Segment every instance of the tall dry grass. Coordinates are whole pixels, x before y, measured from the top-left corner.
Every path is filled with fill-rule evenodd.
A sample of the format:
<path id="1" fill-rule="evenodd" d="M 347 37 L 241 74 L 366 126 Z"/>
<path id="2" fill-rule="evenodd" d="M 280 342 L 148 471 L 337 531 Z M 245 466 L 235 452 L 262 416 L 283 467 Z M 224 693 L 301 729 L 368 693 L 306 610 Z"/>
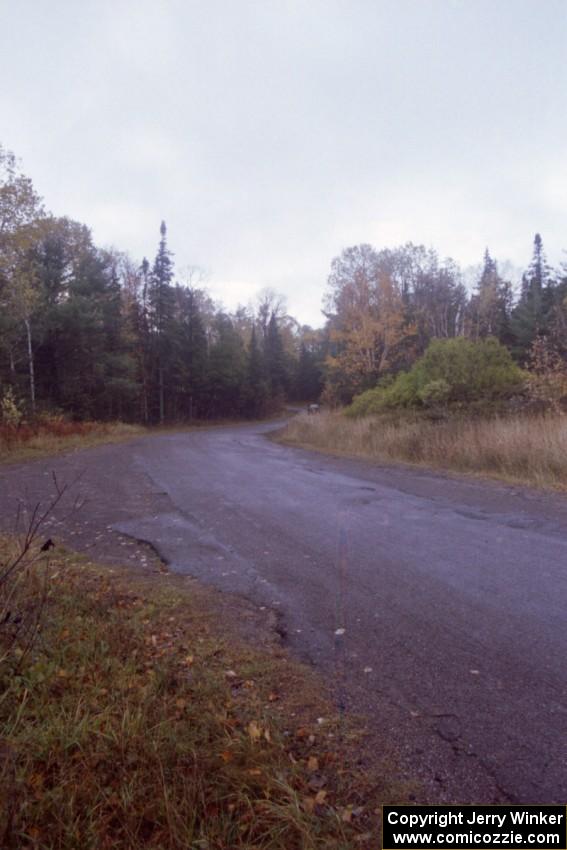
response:
<path id="1" fill-rule="evenodd" d="M 398 461 L 456 471 L 476 473 L 526 484 L 563 489 L 567 487 L 567 416 L 556 414 L 535 417 L 519 416 L 485 419 L 457 418 L 433 422 L 411 415 L 394 420 L 390 417 L 370 416 L 354 420 L 337 413 L 326 413 L 319 416 L 298 415 L 287 426 L 281 437 L 282 442 L 320 450 L 369 458 L 385 462 Z"/>
<path id="2" fill-rule="evenodd" d="M 0 424 L 0 462 L 25 460 L 75 449 L 86 448 L 106 442 L 115 442 L 141 435 L 147 431 L 142 426 L 132 425 L 120 422 L 74 422 L 61 417 L 54 416 L 50 417 L 45 416 L 32 423 L 15 426 Z"/>

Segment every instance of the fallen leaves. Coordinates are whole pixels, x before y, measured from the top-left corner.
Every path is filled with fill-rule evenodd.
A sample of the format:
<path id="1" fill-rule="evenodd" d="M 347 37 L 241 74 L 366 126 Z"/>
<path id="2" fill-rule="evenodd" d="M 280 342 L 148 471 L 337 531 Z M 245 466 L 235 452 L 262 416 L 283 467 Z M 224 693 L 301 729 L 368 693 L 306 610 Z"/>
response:
<path id="1" fill-rule="evenodd" d="M 303 798 L 303 806 L 306 811 L 310 813 L 314 813 L 317 806 L 324 806 L 327 796 L 327 791 L 323 790 L 319 790 L 315 796 L 309 796 Z"/>
<path id="2" fill-rule="evenodd" d="M 262 727 L 257 721 L 253 720 L 248 723 L 247 730 L 249 736 L 253 743 L 259 742 L 262 738 L 270 744 L 272 740 L 270 730 L 266 727 Z"/>
<path id="3" fill-rule="evenodd" d="M 262 736 L 262 731 L 259 725 L 256 721 L 251 721 L 248 725 L 247 729 L 250 739 L 254 742 L 259 740 Z"/>
<path id="4" fill-rule="evenodd" d="M 74 782 L 88 796 L 100 786 L 109 789 L 92 810 L 105 822 L 122 823 L 137 806 L 147 812 L 149 770 L 155 769 L 155 753 L 159 753 L 167 778 L 168 806 L 172 805 L 175 816 L 191 819 L 178 798 L 195 778 L 210 795 L 197 814 L 216 837 L 229 821 L 238 822 L 243 841 L 253 846 L 257 828 L 272 828 L 275 806 L 280 806 L 286 830 L 292 821 L 284 810 L 291 800 L 301 800 L 303 829 L 313 829 L 318 836 L 348 836 L 341 846 L 350 846 L 367 823 L 358 824 L 349 773 L 335 719 L 321 693 L 281 650 L 273 655 L 227 643 L 222 627 L 201 622 L 202 611 L 190 614 L 179 599 L 153 601 L 144 585 L 137 598 L 117 580 L 85 573 L 73 591 L 78 597 L 54 628 L 56 647 L 47 665 L 32 668 L 34 687 L 53 687 L 52 692 L 69 707 L 69 729 L 93 728 L 79 749 L 71 747 L 55 757 L 47 774 L 39 760 L 30 762 L 28 777 L 22 785 L 32 801 L 40 796 L 52 806 L 42 820 L 57 833 L 65 783 Z M 166 835 L 154 824 L 156 846 L 165 846 Z M 54 607 L 69 589 L 63 582 L 54 596 Z M 116 742 L 129 741 L 124 754 L 117 757 Z M 77 828 L 82 829 L 83 809 L 76 809 Z M 187 769 L 190 750 L 198 773 Z M 128 811 L 123 807 L 126 796 L 133 801 Z M 39 715 L 35 715 L 31 729 L 40 723 Z M 28 834 L 40 834 L 33 823 Z M 213 799 L 221 788 L 222 803 Z M 322 846 L 340 846 L 330 840 Z"/>

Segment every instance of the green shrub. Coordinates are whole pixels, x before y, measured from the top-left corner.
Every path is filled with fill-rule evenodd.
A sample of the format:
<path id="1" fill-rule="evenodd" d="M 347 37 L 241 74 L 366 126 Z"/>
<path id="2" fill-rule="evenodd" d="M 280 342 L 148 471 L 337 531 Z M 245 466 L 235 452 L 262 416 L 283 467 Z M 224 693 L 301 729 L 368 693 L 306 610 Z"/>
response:
<path id="1" fill-rule="evenodd" d="M 509 351 L 494 338 L 489 338 L 476 342 L 460 338 L 445 340 L 435 340 L 429 346 L 423 357 L 415 365 L 412 370 L 417 368 L 421 374 L 420 386 L 435 380 L 445 380 L 451 388 L 450 401 L 466 401 L 482 398 L 499 398 L 511 395 L 521 389 L 524 381 L 523 373 L 513 361 Z"/>
<path id="2" fill-rule="evenodd" d="M 372 389 L 356 397 L 347 411 L 348 415 L 357 417 L 390 409 L 413 407 L 448 402 L 470 403 L 474 401 L 502 399 L 521 391 L 525 382 L 525 375 L 513 361 L 509 351 L 494 338 L 474 342 L 463 338 L 432 341 L 425 353 L 413 366 L 409 372 L 401 372 L 389 386 Z"/>
<path id="3" fill-rule="evenodd" d="M 439 404 L 445 403 L 449 398 L 451 391 L 450 385 L 443 379 L 439 379 L 430 382 L 420 389 L 418 394 L 421 401 L 426 407 L 430 407 Z"/>
<path id="4" fill-rule="evenodd" d="M 418 373 L 413 369 L 407 373 L 403 372 L 399 373 L 395 380 L 385 393 L 384 404 L 384 409 L 403 408 L 413 406 L 418 400 L 418 396 L 420 385 Z"/>
<path id="5" fill-rule="evenodd" d="M 379 386 L 375 388 L 365 391 L 354 398 L 352 404 L 345 409 L 346 416 L 354 417 L 358 417 L 378 412 L 382 407 L 385 390 Z"/>

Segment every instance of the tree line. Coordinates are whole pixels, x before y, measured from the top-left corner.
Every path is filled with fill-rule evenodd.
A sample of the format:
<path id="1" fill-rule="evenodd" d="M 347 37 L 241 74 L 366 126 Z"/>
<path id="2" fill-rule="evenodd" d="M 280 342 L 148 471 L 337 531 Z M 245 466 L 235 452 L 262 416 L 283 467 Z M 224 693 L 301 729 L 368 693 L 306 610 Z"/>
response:
<path id="1" fill-rule="evenodd" d="M 535 234 L 532 259 L 522 278 L 520 290 L 515 294 L 511 282 L 500 274 L 498 264 L 487 249 L 473 292 L 468 292 L 460 268 L 450 259 L 441 261 L 435 251 L 409 243 L 398 248 L 378 250 L 367 244 L 350 247 L 333 261 L 325 302 L 329 351 L 326 360 L 326 397 L 332 403 L 348 403 L 356 395 L 401 372 L 407 372 L 423 356 L 432 340 L 462 338 L 475 342 L 493 337 L 509 350 L 516 363 L 523 367 L 532 365 L 535 351 L 541 363 L 542 349 L 550 362 L 567 364 L 567 267 L 553 270 L 546 260 L 541 235 Z"/>
<path id="2" fill-rule="evenodd" d="M 116 419 L 154 423 L 200 418 L 259 417 L 277 409 L 285 398 L 315 399 L 322 390 L 320 343 L 317 334 L 288 315 L 282 298 L 267 289 L 260 294 L 256 309 L 241 306 L 231 314 L 215 304 L 200 283 L 198 270 L 189 270 L 185 283 L 177 279 L 164 221 L 161 225 L 159 241 L 154 259 L 136 264 L 123 252 L 97 248 L 87 225 L 48 214 L 30 179 L 20 172 L 15 155 L 0 148 L 0 395 L 7 393 L 31 415 L 44 411 L 58 411 L 77 418 Z"/>
<path id="3" fill-rule="evenodd" d="M 47 212 L 29 177 L 22 173 L 15 155 L 0 146 L 0 403 L 5 397 L 31 417 L 51 410 L 81 419 L 121 419 L 151 424 L 200 418 L 261 417 L 275 410 L 287 399 L 315 400 L 321 396 L 330 404 L 349 403 L 354 396 L 410 368 L 423 355 L 432 340 L 464 337 L 472 342 L 493 337 L 506 346 L 520 366 L 528 365 L 535 346 L 562 363 L 567 360 L 567 270 L 549 267 L 540 235 L 535 235 L 532 260 L 516 293 L 487 249 L 473 291 L 464 286 L 462 270 L 452 259 L 441 260 L 435 251 L 412 243 L 379 251 L 366 243 L 348 248 L 332 261 L 324 303 L 325 326 L 315 330 L 288 316 L 283 299 L 272 291 L 262 291 L 255 307 L 241 306 L 230 313 L 212 301 L 197 268 L 179 276 L 162 222 L 153 259 L 137 263 L 121 251 L 98 248 L 87 225 Z"/>

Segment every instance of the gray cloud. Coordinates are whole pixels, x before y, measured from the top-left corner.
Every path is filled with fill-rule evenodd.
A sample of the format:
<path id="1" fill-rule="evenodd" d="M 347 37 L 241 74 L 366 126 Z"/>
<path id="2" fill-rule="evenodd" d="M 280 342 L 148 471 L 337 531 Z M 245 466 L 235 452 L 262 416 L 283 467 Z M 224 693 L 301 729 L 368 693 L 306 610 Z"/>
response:
<path id="1" fill-rule="evenodd" d="M 529 259 L 534 230 L 541 230 L 550 259 L 558 261 L 567 245 L 567 76 L 563 54 L 567 36 L 567 4 L 562 0 L 419 0 L 212 0 L 208 2 L 125 0 L 22 0 L 17 4 L 2 3 L 0 140 L 17 153 L 52 210 L 86 221 L 101 244 L 113 243 L 140 258 L 155 251 L 161 217 L 169 223 L 170 241 L 180 267 L 194 262 L 212 269 L 212 291 L 231 306 L 267 284 L 286 292 L 291 310 L 303 320 L 318 323 L 321 296 L 331 258 L 348 244 L 368 240 L 380 247 L 410 239 L 434 246 L 465 264 L 477 262 L 487 244 L 496 256 L 523 266 Z"/>

